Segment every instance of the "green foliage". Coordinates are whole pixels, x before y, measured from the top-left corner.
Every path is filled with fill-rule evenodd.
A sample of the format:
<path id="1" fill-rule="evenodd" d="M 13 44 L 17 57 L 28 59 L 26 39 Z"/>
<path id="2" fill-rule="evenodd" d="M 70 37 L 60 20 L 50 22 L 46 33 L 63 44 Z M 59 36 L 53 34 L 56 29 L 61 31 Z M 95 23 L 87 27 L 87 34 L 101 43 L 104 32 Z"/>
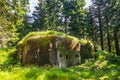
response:
<path id="1" fill-rule="evenodd" d="M 90 42 L 85 43 L 87 44 L 83 44 L 82 43 L 80 52 L 81 58 L 82 63 L 83 62 L 87 59 L 94 59 L 95 54 L 94 49 L 94 45 Z"/>
<path id="2" fill-rule="evenodd" d="M 61 31 L 66 33 L 68 32 L 72 34 L 73 35 L 78 36 L 78 34 L 80 34 L 79 37 L 83 36 L 82 35 L 82 30 L 86 31 L 84 30 L 86 29 L 82 29 L 86 27 L 85 25 L 86 23 L 84 20 L 85 16 L 85 12 L 86 12 L 83 8 L 83 7 L 85 4 L 84 0 L 70 0 L 72 1 L 64 0 L 66 1 L 62 0 L 41 0 L 40 2 L 39 0 L 38 6 L 35 7 L 36 10 L 34 11 L 33 16 L 34 22 L 32 24 L 33 28 L 32 29 L 33 31 L 50 30 L 54 30 Z"/>
<path id="3" fill-rule="evenodd" d="M 27 7 L 28 3 L 28 0 L 0 0 L 0 47 L 2 47 L 0 50 L 0 79 L 3 80 L 56 80 L 71 80 L 92 79 L 99 79 L 103 80 L 105 79 L 116 80 L 120 79 L 120 57 L 113 54 L 116 52 L 119 53 L 120 37 L 119 39 L 120 34 L 119 30 L 120 22 L 119 24 L 120 19 L 119 14 L 120 16 L 120 10 L 119 8 L 120 4 L 120 0 L 100 0 L 96 3 L 91 6 L 88 14 L 88 16 L 86 12 L 83 8 L 84 4 L 84 0 L 38 0 L 41 1 L 36 9 L 35 13 L 33 14 L 34 22 L 31 26 L 29 25 L 27 13 L 28 11 Z M 47 29 L 60 31 L 61 30 L 65 32 L 65 33 L 69 32 L 72 35 L 82 38 L 88 38 L 92 39 L 95 45 L 95 47 L 100 44 L 99 32 L 98 21 L 97 22 L 98 16 L 101 18 L 102 30 L 104 37 L 103 36 L 105 50 L 106 50 L 111 47 L 112 54 L 104 51 L 100 51 L 96 52 L 95 57 L 95 61 L 91 61 L 87 60 L 84 64 L 77 66 L 64 69 L 60 69 L 55 67 L 50 68 L 44 67 L 22 67 L 20 63 L 16 61 L 13 57 L 8 56 L 8 54 L 12 50 L 8 48 L 3 48 L 5 45 L 10 43 L 13 44 L 18 40 L 18 36 L 21 38 L 26 34 L 31 31 L 34 31 L 47 30 Z M 30 33 L 18 43 L 18 45 L 25 42 L 27 38 L 35 36 L 44 35 L 42 36 L 55 34 L 56 35 L 66 36 L 72 39 L 74 38 L 74 39 L 78 40 L 78 39 L 65 34 L 54 31 L 49 31 L 45 32 L 34 32 Z M 85 47 L 88 48 L 88 43 L 92 43 L 87 40 L 80 40 L 78 41 L 82 44 L 87 46 Z M 98 13 L 98 8 L 95 7 L 100 7 L 101 14 L 99 16 Z M 14 55 L 14 48 L 13 51 L 11 55 Z M 88 53 L 86 50 L 86 55 L 88 55 Z M 100 1 L 100 4 L 97 3 Z M 93 2 L 95 1 L 97 0 L 93 0 Z"/>
<path id="4" fill-rule="evenodd" d="M 23 22 L 25 21 L 24 18 L 28 11 L 26 6 L 28 3 L 28 1 L 26 0 L 18 0 L 20 1 L 14 0 L 6 0 L 4 1 L 0 0 L 0 9 L 1 7 L 0 14 L 0 36 L 1 34 L 0 39 L 0 47 L 3 47 L 7 45 L 15 45 L 15 42 L 19 39 L 18 36 L 20 32 L 19 30 L 25 26 Z"/>
<path id="5" fill-rule="evenodd" d="M 87 19 L 85 20 L 88 20 L 89 23 L 88 24 L 87 33 L 88 31 L 88 37 L 91 38 L 94 43 L 95 47 L 97 47 L 97 45 L 101 45 L 101 49 L 103 49 L 110 52 L 115 53 L 118 55 L 119 55 L 120 51 L 119 53 L 120 49 L 119 51 L 119 44 L 120 44 L 118 40 L 119 40 L 119 39 L 118 35 L 119 37 L 120 28 L 118 28 L 119 26 L 119 22 L 120 18 L 119 16 L 120 12 L 119 8 L 120 4 L 120 1 L 118 0 L 92 0 L 93 4 L 89 7 L 89 11 L 87 15 Z"/>
<path id="6" fill-rule="evenodd" d="M 84 31 L 85 32 L 86 25 L 85 27 L 86 21 L 84 21 L 86 11 L 83 9 L 83 7 L 85 4 L 84 0 L 72 0 L 70 1 L 65 1 L 61 2 L 63 3 L 63 8 L 62 13 L 65 17 L 66 21 L 63 22 L 64 25 L 67 29 L 69 26 L 69 30 L 68 31 L 73 35 L 79 37 L 77 36 L 84 38 L 84 33 L 85 35 Z"/>
<path id="7" fill-rule="evenodd" d="M 59 0 L 50 0 L 52 1 L 46 0 L 41 0 L 40 2 L 39 0 L 38 6 L 35 7 L 36 10 L 34 11 L 33 16 L 34 22 L 32 24 L 33 28 L 31 29 L 34 31 L 49 30 L 57 30 L 57 26 L 61 26 L 59 24 L 59 19 L 58 21 L 60 8 L 59 6 L 61 5 Z"/>
<path id="8" fill-rule="evenodd" d="M 100 51 L 96 52 L 96 57 L 95 61 L 86 61 L 85 63 L 78 66 L 74 66 L 69 68 L 61 68 L 55 67 L 48 65 L 42 67 L 34 66 L 34 65 L 27 67 L 22 67 L 22 65 L 18 63 L 17 64 L 9 63 L 8 58 L 8 52 L 12 50 L 10 49 L 3 49 L 2 52 L 5 53 L 5 56 L 0 55 L 0 59 L 2 57 L 4 57 L 5 61 L 0 64 L 0 79 L 3 80 L 21 80 L 74 80 L 91 79 L 98 79 L 102 80 L 106 79 L 111 80 L 119 80 L 120 78 L 120 61 L 120 57 L 114 55 L 110 53 L 104 51 Z M 4 62 L 8 62 L 9 64 L 4 63 Z M 10 60 L 14 62 L 14 60 L 12 59 Z M 1 55 L 1 51 L 0 53 Z"/>
<path id="9" fill-rule="evenodd" d="M 0 48 L 0 57 L 1 61 L 0 59 L 0 64 L 3 64 L 7 59 L 9 55 L 9 51 L 10 52 L 14 50 L 16 49 L 12 47 L 7 47 L 9 48 Z"/>
<path id="10" fill-rule="evenodd" d="M 31 32 L 24 37 L 21 41 L 19 41 L 18 45 L 25 42 L 28 38 L 32 37 L 41 36 L 46 36 L 53 35 L 58 36 L 56 35 L 60 36 L 67 37 L 71 39 L 73 39 L 80 42 L 80 43 L 84 45 L 85 44 L 91 44 L 89 45 L 93 46 L 92 42 L 90 40 L 80 39 L 80 40 L 77 38 L 66 34 L 61 32 L 53 31 L 55 30 L 51 31 L 50 30 L 46 31 L 36 32 Z"/>
<path id="11" fill-rule="evenodd" d="M 56 35 L 60 36 L 67 37 L 71 39 L 75 39 L 75 40 L 79 41 L 77 38 L 73 37 L 61 32 L 53 31 L 42 31 L 40 32 L 31 32 L 22 39 L 18 44 L 18 45 L 25 42 L 28 38 L 32 37 L 41 36 L 46 36 L 53 35 L 58 36 Z"/>
<path id="12" fill-rule="evenodd" d="M 120 63 L 120 56 L 115 56 L 117 55 L 104 51 L 99 51 L 95 53 L 97 54 L 95 55 L 97 59 L 98 57 L 98 60 L 108 60 L 109 61 L 108 64 L 115 64 L 119 65 Z"/>
<path id="13" fill-rule="evenodd" d="M 0 63 L 1 64 L 5 61 L 6 61 L 8 55 L 8 51 L 4 49 L 0 49 L 0 60 L 1 58 Z"/>

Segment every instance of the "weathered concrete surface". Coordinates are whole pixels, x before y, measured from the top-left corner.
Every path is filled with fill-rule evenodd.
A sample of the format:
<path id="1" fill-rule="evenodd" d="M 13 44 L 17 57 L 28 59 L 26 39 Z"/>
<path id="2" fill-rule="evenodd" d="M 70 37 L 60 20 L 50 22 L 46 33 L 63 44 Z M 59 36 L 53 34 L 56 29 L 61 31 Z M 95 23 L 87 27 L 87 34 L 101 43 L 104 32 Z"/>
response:
<path id="1" fill-rule="evenodd" d="M 47 64 L 51 64 L 56 65 L 60 67 L 67 67 L 80 64 L 81 62 L 81 53 L 83 54 L 87 54 L 86 53 L 90 55 L 89 57 L 93 57 L 93 50 L 92 50 L 93 48 L 94 47 L 88 44 L 88 50 L 85 44 L 83 46 L 83 44 L 81 45 L 80 41 L 77 39 L 73 37 L 66 35 L 62 33 L 56 32 L 54 32 L 50 33 L 52 32 L 45 34 L 47 33 L 42 32 L 42 34 L 33 35 L 33 34 L 28 36 L 18 44 L 16 53 L 17 55 L 17 59 L 22 63 L 26 65 L 36 64 L 37 65 L 41 66 Z M 86 56 L 82 56 L 83 58 L 87 58 Z M 81 49 L 83 50 L 80 50 Z"/>

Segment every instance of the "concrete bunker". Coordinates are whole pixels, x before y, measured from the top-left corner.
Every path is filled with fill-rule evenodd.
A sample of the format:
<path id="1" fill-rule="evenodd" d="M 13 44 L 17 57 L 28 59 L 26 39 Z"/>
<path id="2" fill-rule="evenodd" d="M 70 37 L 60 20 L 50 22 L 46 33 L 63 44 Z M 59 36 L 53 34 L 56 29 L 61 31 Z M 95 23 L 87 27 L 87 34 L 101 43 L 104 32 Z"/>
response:
<path id="1" fill-rule="evenodd" d="M 16 55 L 17 53 L 17 59 L 23 63 L 24 65 L 28 65 L 35 64 L 41 66 L 47 64 L 58 65 L 56 66 L 63 67 L 68 67 L 81 64 L 81 55 L 80 51 L 82 50 L 79 50 L 83 48 L 81 48 L 81 44 L 80 42 L 77 38 L 73 37 L 70 36 L 63 33 L 58 32 L 54 31 L 48 31 L 46 32 L 34 32 L 29 34 L 22 40 L 21 40 L 16 48 L 17 48 Z M 89 51 L 87 52 L 91 55 L 93 52 L 92 53 L 90 49 L 90 53 Z"/>

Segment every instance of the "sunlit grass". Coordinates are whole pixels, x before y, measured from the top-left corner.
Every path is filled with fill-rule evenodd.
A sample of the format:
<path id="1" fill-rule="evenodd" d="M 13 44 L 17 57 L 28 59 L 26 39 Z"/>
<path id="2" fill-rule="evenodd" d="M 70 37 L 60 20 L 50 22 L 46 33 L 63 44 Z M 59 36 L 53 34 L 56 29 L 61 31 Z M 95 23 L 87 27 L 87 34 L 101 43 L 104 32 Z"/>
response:
<path id="1" fill-rule="evenodd" d="M 36 38 L 40 36 L 47 36 L 47 37 L 51 35 L 57 36 L 66 37 L 72 39 L 73 39 L 80 42 L 81 44 L 85 44 L 90 43 L 92 45 L 91 41 L 89 40 L 80 39 L 80 40 L 77 38 L 66 34 L 61 32 L 53 31 L 49 30 L 47 31 L 35 32 L 31 32 L 24 37 L 18 44 L 18 45 L 24 43 L 25 43 L 25 42 L 28 38 L 32 37 Z"/>
<path id="2" fill-rule="evenodd" d="M 1 48 L 0 51 L 0 64 L 1 64 L 5 61 L 7 60 L 7 56 L 8 56 L 9 49 Z"/>
<path id="3" fill-rule="evenodd" d="M 8 52 L 12 50 L 10 49 L 2 49 L 4 50 L 0 50 L 0 59 L 4 59 L 0 61 L 0 64 L 4 64 L 0 66 L 0 80 L 81 80 L 85 79 L 96 80 L 96 79 L 99 80 L 119 80 L 120 78 L 120 67 L 119 60 L 120 62 L 120 57 L 118 57 L 103 51 L 100 51 L 95 54 L 97 54 L 96 58 L 97 57 L 95 61 L 87 61 L 83 64 L 80 65 L 67 68 L 61 68 L 61 69 L 57 67 L 42 67 L 34 66 L 24 67 L 19 63 L 12 65 L 8 60 L 9 60 L 7 56 L 8 56 Z M 7 64 L 6 59 L 8 62 Z"/>

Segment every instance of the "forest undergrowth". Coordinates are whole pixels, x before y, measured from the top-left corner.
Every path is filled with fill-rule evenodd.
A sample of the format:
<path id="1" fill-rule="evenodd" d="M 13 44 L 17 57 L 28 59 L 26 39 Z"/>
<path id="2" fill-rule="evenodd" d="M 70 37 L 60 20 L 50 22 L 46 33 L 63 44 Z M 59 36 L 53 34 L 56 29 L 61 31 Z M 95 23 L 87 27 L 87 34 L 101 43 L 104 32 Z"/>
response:
<path id="1" fill-rule="evenodd" d="M 77 66 L 73 66 L 68 68 L 59 68 L 55 66 L 54 67 L 52 66 L 47 65 L 39 67 L 34 65 L 29 66 L 22 66 L 22 64 L 14 59 L 15 58 L 9 57 L 8 56 L 10 51 L 14 50 L 14 48 L 3 48 L 5 49 L 0 49 L 0 80 L 82 80 L 86 79 L 95 80 L 120 80 L 120 57 L 115 55 L 111 53 L 109 53 L 105 51 L 100 51 L 96 52 L 95 59 L 94 61 L 90 60 L 86 60 L 85 63 L 81 64 Z"/>

